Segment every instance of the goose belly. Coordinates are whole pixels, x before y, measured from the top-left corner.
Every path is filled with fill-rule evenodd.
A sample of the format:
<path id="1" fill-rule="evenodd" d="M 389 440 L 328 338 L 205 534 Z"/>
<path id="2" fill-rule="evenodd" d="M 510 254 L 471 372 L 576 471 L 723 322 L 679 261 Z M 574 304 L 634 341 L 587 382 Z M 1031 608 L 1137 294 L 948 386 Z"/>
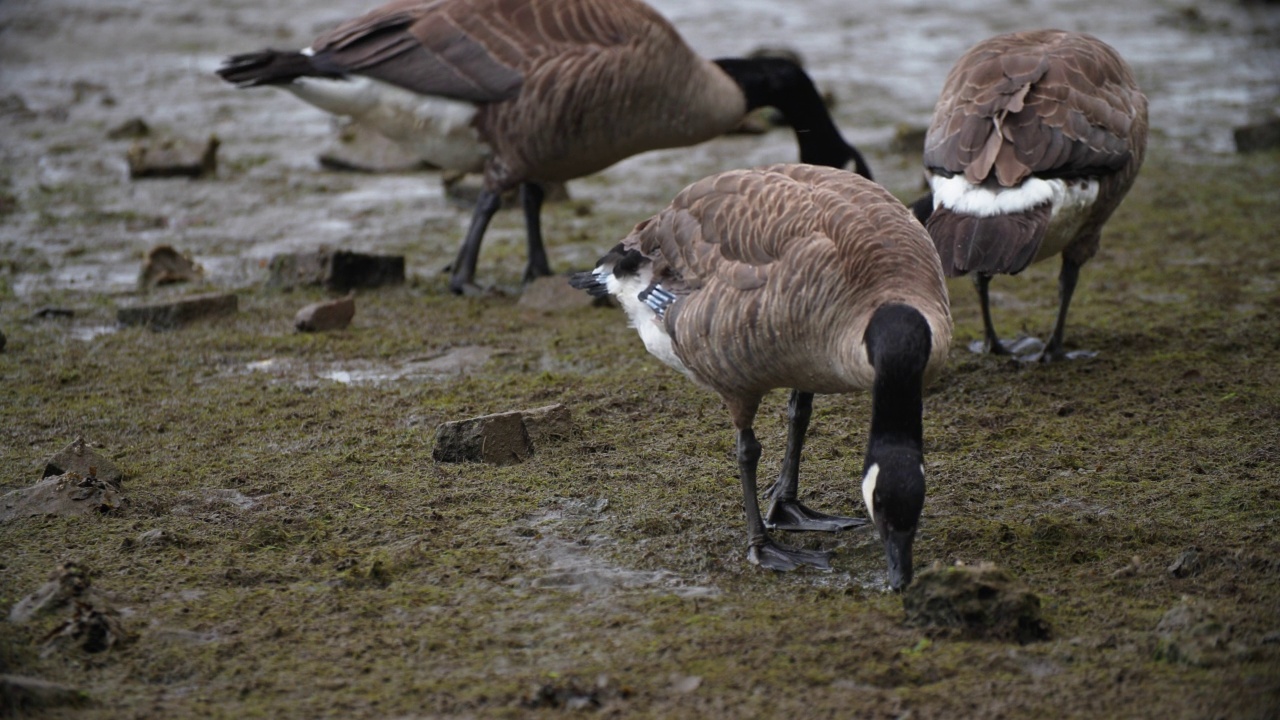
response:
<path id="1" fill-rule="evenodd" d="M 399 144 L 420 159 L 442 168 L 470 172 L 480 172 L 491 150 L 480 138 L 472 123 L 477 111 L 475 106 L 467 102 L 417 94 L 383 82 L 353 75 L 348 79 L 300 78 L 286 87 L 297 97 L 331 114 L 348 116 Z"/>

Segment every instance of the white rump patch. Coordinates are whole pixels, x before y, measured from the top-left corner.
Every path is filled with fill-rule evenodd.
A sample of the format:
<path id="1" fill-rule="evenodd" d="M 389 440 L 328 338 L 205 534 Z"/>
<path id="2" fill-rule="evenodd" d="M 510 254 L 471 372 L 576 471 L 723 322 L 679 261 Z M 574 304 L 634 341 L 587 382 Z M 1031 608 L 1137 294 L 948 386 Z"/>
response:
<path id="1" fill-rule="evenodd" d="M 490 147 L 482 141 L 471 123 L 477 112 L 476 106 L 468 102 L 418 94 L 381 81 L 354 75 L 344 79 L 300 78 L 284 87 L 304 101 L 334 115 L 346 116 L 393 140 L 420 159 L 443 168 L 467 172 L 482 172 L 485 159 L 492 153 Z"/>
<path id="2" fill-rule="evenodd" d="M 874 463 L 868 469 L 862 483 L 862 488 L 863 498 L 867 508 L 869 515 L 874 525 L 875 519 L 873 501 L 873 497 L 876 485 L 878 479 L 879 469 L 878 463 Z"/>
<path id="3" fill-rule="evenodd" d="M 1054 192 L 1051 182 L 1031 177 L 1015 188 L 999 188 L 994 190 L 968 182 L 963 175 L 955 175 L 948 178 L 931 174 L 929 180 L 934 196 L 934 207 L 943 206 L 955 212 L 980 217 L 986 217 L 1024 212 L 1053 199 Z"/>

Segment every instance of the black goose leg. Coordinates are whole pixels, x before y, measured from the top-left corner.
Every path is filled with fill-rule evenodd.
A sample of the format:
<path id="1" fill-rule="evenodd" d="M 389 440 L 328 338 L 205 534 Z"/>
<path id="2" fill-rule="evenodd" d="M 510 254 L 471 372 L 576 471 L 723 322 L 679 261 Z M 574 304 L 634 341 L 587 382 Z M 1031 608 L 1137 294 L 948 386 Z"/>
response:
<path id="1" fill-rule="evenodd" d="M 773 500 L 766 516 L 765 525 L 770 529 L 793 531 L 818 531 L 833 532 L 850 529 L 866 524 L 865 519 L 829 515 L 810 509 L 797 500 L 800 459 L 812 412 L 813 393 L 793 390 L 789 402 L 789 430 L 787 447 L 779 477 L 767 495 Z"/>
<path id="2" fill-rule="evenodd" d="M 1042 353 L 1029 355 L 1022 359 L 1030 361 L 1040 361 L 1047 362 L 1056 360 L 1090 358 L 1096 356 L 1096 352 L 1084 350 L 1069 352 L 1063 351 L 1063 341 L 1068 310 L 1078 280 L 1080 265 L 1064 256 L 1059 277 L 1059 308 L 1055 325 L 1050 341 Z"/>
<path id="3" fill-rule="evenodd" d="M 806 565 L 830 570 L 830 552 L 793 548 L 774 542 L 768 534 L 760 513 L 757 495 L 757 472 L 761 449 L 752 429 L 748 427 L 737 432 L 737 451 L 748 531 L 748 561 L 763 568 L 779 571 L 788 571 Z"/>
<path id="4" fill-rule="evenodd" d="M 984 325 L 984 339 L 980 341 L 974 341 L 970 343 L 969 348 L 971 352 L 979 354 L 1007 355 L 1025 352 L 1036 352 L 1044 346 L 1037 338 L 1027 337 L 1022 338 L 1011 344 L 1004 343 L 998 337 L 991 317 L 989 297 L 989 284 L 992 276 L 981 273 L 975 273 L 974 282 L 979 296 L 981 312 Z"/>
<path id="5" fill-rule="evenodd" d="M 490 221 L 501 205 L 501 197 L 499 193 L 484 189 L 479 195 L 469 228 L 453 265 L 450 281 L 450 289 L 454 294 L 475 293 L 477 289 L 472 282 L 474 277 L 481 242 Z"/>
<path id="6" fill-rule="evenodd" d="M 528 262 L 523 281 L 528 282 L 539 277 L 552 275 L 541 235 L 540 214 L 545 195 L 543 187 L 537 183 L 526 182 L 521 185 L 521 197 L 526 226 L 528 253 Z"/>

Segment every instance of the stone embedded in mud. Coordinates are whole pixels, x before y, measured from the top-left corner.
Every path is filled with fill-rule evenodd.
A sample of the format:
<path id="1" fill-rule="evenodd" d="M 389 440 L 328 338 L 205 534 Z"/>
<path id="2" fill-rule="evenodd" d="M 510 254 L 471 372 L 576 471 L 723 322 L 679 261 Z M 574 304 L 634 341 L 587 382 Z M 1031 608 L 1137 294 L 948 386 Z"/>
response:
<path id="1" fill-rule="evenodd" d="M 220 141 L 215 135 L 202 142 L 185 138 L 169 137 L 137 141 L 128 149 L 127 158 L 131 179 L 153 178 L 186 177 L 196 178 L 216 172 L 216 156 Z"/>
<path id="2" fill-rule="evenodd" d="M 1209 667 L 1226 663 L 1247 655 L 1248 648 L 1234 637 L 1234 627 L 1229 623 L 1224 622 L 1213 612 L 1202 604 L 1190 598 L 1184 598 L 1183 602 L 1172 608 L 1163 615 L 1156 628 L 1157 638 L 1156 659 L 1171 663 L 1200 667 Z"/>
<path id="3" fill-rule="evenodd" d="M 560 403 L 533 409 L 493 414 L 465 420 L 443 423 L 436 429 L 436 445 L 432 457 L 441 462 L 485 462 L 498 465 L 515 464 L 528 458 L 538 447 L 571 437 L 576 430 L 568 409 Z"/>
<path id="4" fill-rule="evenodd" d="M 168 244 L 162 244 L 149 249 L 138 277 L 137 283 L 140 290 L 145 291 L 163 285 L 197 281 L 203 276 L 203 268 L 189 256 L 180 252 Z"/>
<path id="5" fill-rule="evenodd" d="M 269 265 L 268 288 L 285 290 L 297 287 L 319 285 L 331 290 L 342 292 L 359 288 L 369 289 L 389 285 L 403 284 L 405 280 L 405 261 L 403 256 L 375 255 L 348 251 L 321 249 L 315 251 L 283 254 L 272 256 Z"/>
<path id="6" fill-rule="evenodd" d="M 120 307 L 117 311 L 117 320 L 124 325 L 144 325 L 154 330 L 174 329 L 198 320 L 236 314 L 238 310 L 238 300 L 236 294 L 226 293 L 211 293 L 182 298 L 168 302 Z"/>
<path id="7" fill-rule="evenodd" d="M 569 285 L 567 277 L 558 275 L 541 277 L 525 284 L 517 304 L 520 308 L 540 311 L 544 313 L 559 313 L 596 305 L 608 305 L 613 297 L 596 298 Z"/>
<path id="8" fill-rule="evenodd" d="M 90 697 L 84 692 L 73 687 L 34 678 L 5 674 L 0 674 L 0 716 L 15 716 L 21 713 L 30 713 L 49 708 L 85 705 Z"/>
<path id="9" fill-rule="evenodd" d="M 1040 600 L 1034 593 L 1004 570 L 990 563 L 974 566 L 959 565 L 948 567 L 935 566 L 920 573 L 904 593 L 903 600 L 907 623 L 915 626 L 961 632 L 965 636 L 984 639 L 1013 640 L 1024 643 L 1048 639 L 1050 633 L 1048 625 L 1040 616 Z"/>
<path id="10" fill-rule="evenodd" d="M 534 449 L 547 444 L 568 439 L 572 437 L 576 431 L 569 409 L 562 404 L 558 403 L 529 410 L 520 411 L 526 431 Z"/>
<path id="11" fill-rule="evenodd" d="M 94 450 L 81 436 L 46 460 L 42 478 L 73 472 L 85 477 L 93 476 L 118 486 L 123 479 L 123 473 L 114 463 Z"/>
<path id="12" fill-rule="evenodd" d="M 34 592 L 23 598 L 10 609 L 9 621 L 15 623 L 23 623 L 37 616 L 56 611 L 66 606 L 74 599 L 87 597 L 91 584 L 87 569 L 77 563 L 69 561 L 62 564 L 51 573 L 48 581 Z"/>
<path id="13" fill-rule="evenodd" d="M 120 509 L 126 502 L 118 484 L 106 481 L 93 475 L 83 476 L 72 471 L 61 475 L 48 476 L 33 486 L 12 491 L 0 497 L 0 524 L 22 518 L 40 516 L 67 516 L 88 514 L 94 512 L 109 512 Z"/>
<path id="14" fill-rule="evenodd" d="M 444 423 L 437 427 L 433 458 L 440 462 L 483 462 L 496 465 L 516 464 L 525 460 L 532 454 L 533 450 L 521 412 L 515 411 L 483 416 L 471 419 Z"/>
<path id="15" fill-rule="evenodd" d="M 1168 566 L 1167 571 L 1170 575 L 1176 578 L 1185 578 L 1199 573 L 1202 566 L 1199 553 L 1196 548 L 1190 548 L 1182 553 Z"/>
<path id="16" fill-rule="evenodd" d="M 1237 152 L 1244 153 L 1269 150 L 1280 146 L 1280 118 L 1254 124 L 1234 128 L 1233 135 Z"/>
<path id="17" fill-rule="evenodd" d="M 321 332 L 346 328 L 350 323 L 355 313 L 354 296 L 350 294 L 344 297 L 334 300 L 314 303 L 306 306 L 297 313 L 294 320 L 294 326 L 298 331 L 311 332 Z"/>

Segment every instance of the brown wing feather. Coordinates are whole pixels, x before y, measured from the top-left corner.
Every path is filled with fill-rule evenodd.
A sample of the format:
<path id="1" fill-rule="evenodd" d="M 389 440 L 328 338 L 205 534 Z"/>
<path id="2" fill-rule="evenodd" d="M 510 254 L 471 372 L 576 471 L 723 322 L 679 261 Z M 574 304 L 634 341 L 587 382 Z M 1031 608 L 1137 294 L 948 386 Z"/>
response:
<path id="1" fill-rule="evenodd" d="M 948 76 L 927 136 L 924 160 L 928 168 L 961 174 L 976 185 L 993 176 L 1002 186 L 1013 186 L 1032 174 L 1049 177 L 1094 176 L 1123 169 L 1135 155 L 1134 117 L 1145 117 L 1146 101 L 1137 88 L 1129 68 L 1113 49 L 1089 35 L 1048 30 L 998 36 L 978 44 L 961 58 Z"/>

